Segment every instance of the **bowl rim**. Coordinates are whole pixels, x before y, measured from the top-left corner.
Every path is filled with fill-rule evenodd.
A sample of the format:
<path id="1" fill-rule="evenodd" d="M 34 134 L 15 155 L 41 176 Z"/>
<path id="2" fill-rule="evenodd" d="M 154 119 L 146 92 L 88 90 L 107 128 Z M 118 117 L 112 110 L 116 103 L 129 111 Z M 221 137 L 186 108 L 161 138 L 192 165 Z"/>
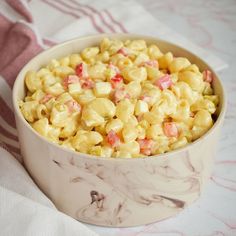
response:
<path id="1" fill-rule="evenodd" d="M 102 34 L 94 34 L 86 36 L 78 37 L 68 40 L 53 46 L 41 52 L 32 58 L 22 67 L 15 80 L 13 87 L 12 93 L 13 107 L 14 115 L 22 122 L 24 126 L 28 129 L 35 135 L 44 142 L 56 148 L 66 152 L 71 153 L 74 157 L 82 158 L 80 157 L 88 158 L 93 160 L 114 161 L 138 161 L 154 159 L 161 158 L 167 158 L 173 155 L 178 154 L 187 150 L 208 138 L 224 120 L 225 112 L 226 114 L 227 99 L 224 87 L 218 75 L 215 71 L 209 64 L 189 50 L 171 42 L 155 37 L 146 35 L 129 33 L 104 33 Z M 217 119 L 214 123 L 212 127 L 203 135 L 196 140 L 190 143 L 183 147 L 160 154 L 145 157 L 129 158 L 115 157 L 117 158 L 97 156 L 76 151 L 71 150 L 58 144 L 48 140 L 44 137 L 35 131 L 25 119 L 20 111 L 18 104 L 17 95 L 19 82 L 21 77 L 23 77 L 23 72 L 28 65 L 32 63 L 35 59 L 65 46 L 66 45 L 74 43 L 74 42 L 94 38 L 105 38 L 103 37 L 113 38 L 117 38 L 123 40 L 126 38 L 129 39 L 129 37 L 134 38 L 146 40 L 158 41 L 162 43 L 170 45 L 188 53 L 195 57 L 198 60 L 202 61 L 213 73 L 222 91 L 221 106 Z"/>

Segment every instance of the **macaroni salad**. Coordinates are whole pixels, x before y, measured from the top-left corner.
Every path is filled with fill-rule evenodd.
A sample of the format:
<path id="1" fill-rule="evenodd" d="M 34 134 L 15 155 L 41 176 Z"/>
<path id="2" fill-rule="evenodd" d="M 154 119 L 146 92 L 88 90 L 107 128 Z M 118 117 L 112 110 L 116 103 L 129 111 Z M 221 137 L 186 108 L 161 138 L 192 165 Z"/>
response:
<path id="1" fill-rule="evenodd" d="M 197 65 L 191 63 L 186 57 L 176 57 L 170 52 L 165 53 L 161 52 L 157 45 L 147 45 L 144 40 L 126 40 L 125 42 L 104 38 L 98 46 L 86 48 L 80 53 L 76 53 L 59 59 L 54 59 L 46 66 L 37 71 L 28 71 L 25 77 L 25 83 L 27 90 L 27 94 L 23 101 L 19 101 L 19 106 L 24 117 L 36 131 L 47 139 L 64 147 L 72 150 L 97 156 L 131 158 L 151 156 L 167 152 L 184 146 L 199 138 L 211 128 L 214 122 L 212 117 L 216 110 L 219 98 L 214 93 L 211 83 L 214 78 L 210 70 L 200 71 Z"/>

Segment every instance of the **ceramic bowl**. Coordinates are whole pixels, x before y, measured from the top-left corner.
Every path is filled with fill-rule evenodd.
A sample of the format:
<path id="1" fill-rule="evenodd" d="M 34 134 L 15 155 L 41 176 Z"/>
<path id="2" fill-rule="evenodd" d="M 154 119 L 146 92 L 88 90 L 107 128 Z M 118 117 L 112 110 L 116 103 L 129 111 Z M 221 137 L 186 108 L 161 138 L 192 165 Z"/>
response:
<path id="1" fill-rule="evenodd" d="M 200 195 L 206 182 L 210 176 L 220 130 L 223 122 L 226 107 L 225 94 L 221 83 L 216 73 L 206 62 L 188 51 L 171 43 L 147 36 L 128 34 L 104 34 L 74 39 L 50 48 L 33 58 L 20 72 L 15 82 L 13 90 L 13 99 L 15 116 L 24 164 L 31 176 L 40 188 L 53 202 L 59 210 L 80 221 L 101 226 L 121 227 L 136 226 L 159 221 L 177 214 L 196 200 Z M 36 70 L 45 65 L 53 58 L 59 58 L 79 51 L 88 46 L 98 45 L 104 36 L 119 39 L 144 39 L 148 43 L 156 43 L 163 52 L 171 51 L 174 55 L 187 57 L 193 63 L 197 64 L 201 70 L 208 68 L 214 73 L 215 78 L 213 82 L 214 91 L 220 98 L 220 104 L 217 111 L 218 118 L 211 129 L 202 137 L 185 147 L 168 153 L 146 158 L 140 158 L 130 159 L 97 157 L 68 150 L 48 141 L 33 130 L 21 113 L 17 101 L 24 98 L 26 91 L 24 83 L 24 76 L 28 70 Z"/>

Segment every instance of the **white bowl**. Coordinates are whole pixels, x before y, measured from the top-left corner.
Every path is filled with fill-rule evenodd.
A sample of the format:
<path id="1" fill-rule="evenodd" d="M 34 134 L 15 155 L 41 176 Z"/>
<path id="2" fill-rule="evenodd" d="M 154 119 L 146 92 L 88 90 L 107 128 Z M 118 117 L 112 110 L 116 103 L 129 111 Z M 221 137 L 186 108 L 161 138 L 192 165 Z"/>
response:
<path id="1" fill-rule="evenodd" d="M 31 176 L 41 189 L 54 203 L 59 210 L 83 222 L 104 226 L 123 227 L 141 225 L 165 219 L 178 213 L 194 201 L 200 196 L 204 185 L 211 173 L 212 164 L 220 129 L 222 125 L 226 108 L 225 95 L 221 82 L 212 68 L 201 59 L 184 49 L 165 41 L 146 36 L 129 34 L 105 34 L 74 39 L 53 47 L 41 53 L 35 57 L 22 69 L 17 78 L 13 90 L 13 100 L 15 116 L 24 163 Z M 201 70 L 208 68 L 214 73 L 215 78 L 213 85 L 215 92 L 220 98 L 220 104 L 218 110 L 218 117 L 214 125 L 207 133 L 197 140 L 183 148 L 153 157 L 129 159 L 96 157 L 68 150 L 48 141 L 33 130 L 21 113 L 17 101 L 24 98 L 26 93 L 24 82 L 25 73 L 29 70 L 37 70 L 48 63 L 53 58 L 59 58 L 79 51 L 88 46 L 98 45 L 103 37 L 123 39 L 131 39 L 140 38 L 145 40 L 149 43 L 156 43 L 163 52 L 171 51 L 175 55 L 187 57 L 193 63 L 197 64 Z"/>

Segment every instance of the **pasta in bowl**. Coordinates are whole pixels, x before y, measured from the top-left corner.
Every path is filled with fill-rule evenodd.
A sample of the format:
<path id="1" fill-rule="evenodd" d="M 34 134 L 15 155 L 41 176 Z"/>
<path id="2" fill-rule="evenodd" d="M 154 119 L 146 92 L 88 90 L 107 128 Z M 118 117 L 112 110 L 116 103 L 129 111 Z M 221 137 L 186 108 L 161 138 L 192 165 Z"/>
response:
<path id="1" fill-rule="evenodd" d="M 187 58 L 174 56 L 171 52 L 163 53 L 156 44 L 147 45 L 145 41 L 140 39 L 123 41 L 115 39 L 104 38 L 98 46 L 84 48 L 82 52 L 69 55 L 58 60 L 54 59 L 46 66 L 37 71 L 28 71 L 25 77 L 25 81 L 27 89 L 27 96 L 19 103 L 23 116 L 37 132 L 49 140 L 75 151 L 99 156 L 128 158 L 155 155 L 182 147 L 203 135 L 213 124 L 212 116 L 216 110 L 219 98 L 214 93 L 211 83 L 214 75 L 209 70 L 205 70 L 201 73 L 197 65 L 191 63 Z"/>
<path id="2" fill-rule="evenodd" d="M 21 71 L 14 85 L 13 98 L 17 125 L 25 165 L 38 185 L 52 200 L 59 209 L 75 218 L 85 222 L 108 226 L 131 226 L 154 222 L 174 215 L 197 198 L 210 174 L 214 151 L 215 144 L 225 111 L 225 101 L 223 89 L 217 76 L 203 61 L 184 49 L 163 41 L 144 36 L 119 35 L 102 35 L 72 40 L 48 50 L 35 57 Z"/>

